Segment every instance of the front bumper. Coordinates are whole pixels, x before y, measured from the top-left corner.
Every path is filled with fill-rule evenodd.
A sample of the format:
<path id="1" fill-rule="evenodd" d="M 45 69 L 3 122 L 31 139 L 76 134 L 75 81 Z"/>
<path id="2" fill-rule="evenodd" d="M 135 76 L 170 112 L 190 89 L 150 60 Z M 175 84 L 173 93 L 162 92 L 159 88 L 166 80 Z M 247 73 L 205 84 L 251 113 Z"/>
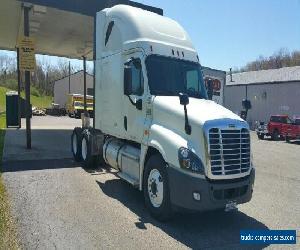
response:
<path id="1" fill-rule="evenodd" d="M 168 169 L 168 176 L 170 191 L 170 197 L 172 205 L 181 208 L 197 211 L 202 211 L 213 210 L 223 208 L 230 202 L 236 202 L 238 205 L 250 201 L 252 197 L 253 187 L 255 176 L 255 169 L 252 169 L 250 175 L 243 178 L 230 180 L 224 180 L 212 181 L 193 176 L 183 172 L 174 167 L 170 166 Z M 195 192 L 200 193 L 200 200 L 198 201 L 193 198 L 193 193 Z"/>

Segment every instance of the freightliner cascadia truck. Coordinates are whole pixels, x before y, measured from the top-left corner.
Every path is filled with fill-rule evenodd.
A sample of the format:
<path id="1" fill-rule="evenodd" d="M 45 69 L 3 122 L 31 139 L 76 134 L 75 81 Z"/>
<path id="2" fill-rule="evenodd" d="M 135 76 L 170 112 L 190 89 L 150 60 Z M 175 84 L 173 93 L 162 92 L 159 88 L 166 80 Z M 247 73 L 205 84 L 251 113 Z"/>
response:
<path id="1" fill-rule="evenodd" d="M 118 176 L 143 192 L 146 207 L 152 216 L 160 220 L 168 220 L 178 208 L 195 211 L 216 210 L 234 210 L 237 204 L 249 202 L 252 196 L 255 174 L 251 153 L 249 127 L 247 123 L 232 112 L 208 99 L 198 55 L 186 31 L 175 20 L 141 9 L 123 5 L 118 5 L 96 13 L 96 28 L 95 101 L 94 127 L 89 126 L 88 116 L 82 116 L 83 128 L 74 128 L 71 139 L 72 151 L 75 159 L 82 162 L 85 167 L 90 167 L 101 162 L 117 170 Z"/>

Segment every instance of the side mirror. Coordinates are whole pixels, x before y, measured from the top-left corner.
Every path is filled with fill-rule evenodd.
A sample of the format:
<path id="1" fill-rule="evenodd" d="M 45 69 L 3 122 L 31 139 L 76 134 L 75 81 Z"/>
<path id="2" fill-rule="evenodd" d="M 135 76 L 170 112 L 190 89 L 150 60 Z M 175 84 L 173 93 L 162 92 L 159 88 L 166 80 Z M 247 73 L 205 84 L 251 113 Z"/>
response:
<path id="1" fill-rule="evenodd" d="M 124 95 L 127 95 L 128 96 L 132 94 L 132 71 L 131 67 L 127 66 L 124 69 Z"/>
<path id="2" fill-rule="evenodd" d="M 179 93 L 180 104 L 183 105 L 188 105 L 189 103 L 189 98 L 187 94 L 183 93 Z"/>
<path id="3" fill-rule="evenodd" d="M 243 99 L 242 104 L 243 108 L 246 110 L 250 110 L 252 108 L 251 101 L 246 99 Z"/>
<path id="4" fill-rule="evenodd" d="M 207 81 L 207 91 L 208 99 L 211 100 L 212 100 L 213 94 L 213 82 L 211 79 Z"/>

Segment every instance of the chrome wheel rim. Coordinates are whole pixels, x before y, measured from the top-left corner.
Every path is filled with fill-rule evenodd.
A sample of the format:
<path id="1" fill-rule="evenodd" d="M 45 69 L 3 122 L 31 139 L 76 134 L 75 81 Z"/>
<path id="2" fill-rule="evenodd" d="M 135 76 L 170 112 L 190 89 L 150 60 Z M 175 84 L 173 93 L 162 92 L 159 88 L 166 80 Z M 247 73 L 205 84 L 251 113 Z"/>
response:
<path id="1" fill-rule="evenodd" d="M 85 138 L 83 138 L 82 141 L 82 156 L 83 160 L 86 160 L 87 156 L 87 143 Z"/>
<path id="2" fill-rule="evenodd" d="M 76 156 L 77 153 L 77 137 L 75 134 L 72 139 L 72 143 L 73 151 Z"/>
<path id="3" fill-rule="evenodd" d="M 164 187 L 163 179 L 160 173 L 157 169 L 152 169 L 148 177 L 148 194 L 150 201 L 153 206 L 157 208 L 160 207 L 163 201 L 163 197 Z"/>

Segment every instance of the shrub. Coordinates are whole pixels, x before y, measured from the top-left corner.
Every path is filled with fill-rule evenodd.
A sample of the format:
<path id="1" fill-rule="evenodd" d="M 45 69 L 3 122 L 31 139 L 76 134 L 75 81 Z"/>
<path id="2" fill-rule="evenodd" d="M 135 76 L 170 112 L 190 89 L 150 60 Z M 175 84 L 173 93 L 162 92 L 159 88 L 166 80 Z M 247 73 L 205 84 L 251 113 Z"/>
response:
<path id="1" fill-rule="evenodd" d="M 32 95 L 38 97 L 40 96 L 40 94 L 38 90 L 34 89 L 32 89 L 31 92 Z"/>
<path id="2" fill-rule="evenodd" d="M 9 89 L 13 90 L 17 90 L 18 88 L 18 84 L 16 80 L 14 79 L 7 79 L 4 83 L 3 81 L 1 85 Z"/>

